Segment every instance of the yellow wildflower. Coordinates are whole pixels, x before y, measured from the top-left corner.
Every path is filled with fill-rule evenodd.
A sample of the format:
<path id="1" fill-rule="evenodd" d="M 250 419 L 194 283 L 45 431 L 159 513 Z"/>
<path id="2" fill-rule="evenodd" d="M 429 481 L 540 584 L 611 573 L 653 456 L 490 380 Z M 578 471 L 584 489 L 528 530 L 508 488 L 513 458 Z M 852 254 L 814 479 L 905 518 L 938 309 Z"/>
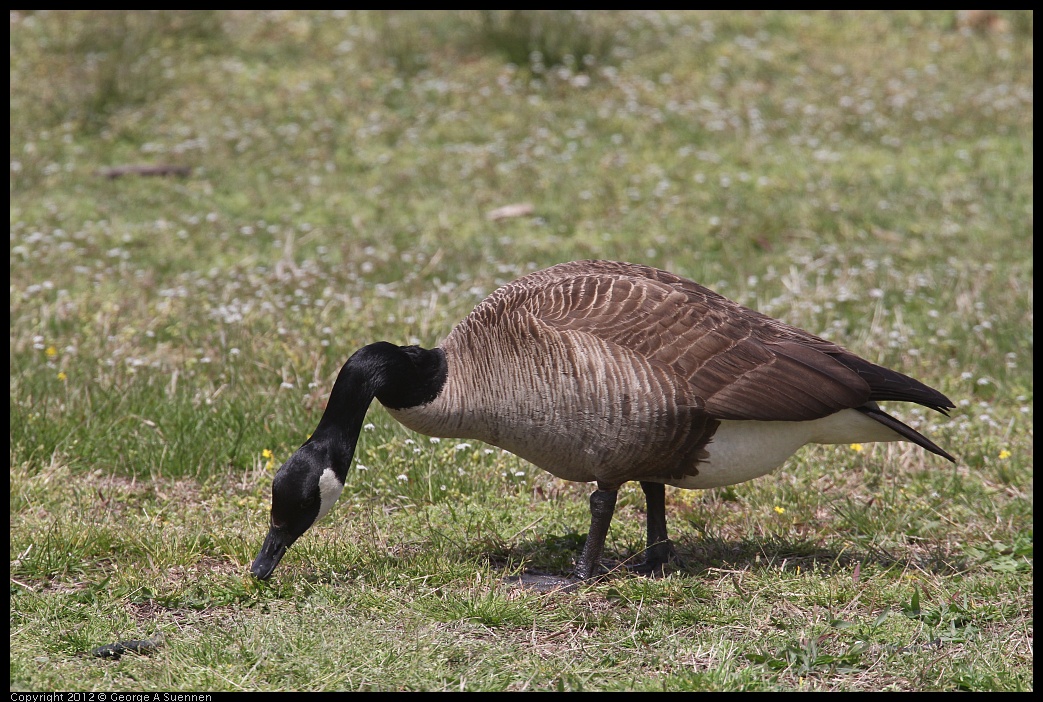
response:
<path id="1" fill-rule="evenodd" d="M 999 455 L 999 459 L 1004 460 L 1010 457 L 1011 456 L 1011 452 L 1005 449 L 1000 451 Z"/>
<path id="2" fill-rule="evenodd" d="M 48 346 L 45 350 L 45 355 L 49 358 L 54 358 L 58 353 L 56 348 L 52 345 L 53 346 Z"/>
<path id="3" fill-rule="evenodd" d="M 776 506 L 775 505 L 774 510 L 776 513 L 781 515 L 785 512 L 785 508 L 784 508 L 780 506 Z"/>
<path id="4" fill-rule="evenodd" d="M 67 380 L 67 375 L 64 371 L 60 371 L 57 375 L 58 380 L 63 382 Z"/>
<path id="5" fill-rule="evenodd" d="M 855 452 L 859 452 L 863 451 L 863 445 L 859 443 L 852 443 L 854 444 L 850 444 L 850 448 Z"/>

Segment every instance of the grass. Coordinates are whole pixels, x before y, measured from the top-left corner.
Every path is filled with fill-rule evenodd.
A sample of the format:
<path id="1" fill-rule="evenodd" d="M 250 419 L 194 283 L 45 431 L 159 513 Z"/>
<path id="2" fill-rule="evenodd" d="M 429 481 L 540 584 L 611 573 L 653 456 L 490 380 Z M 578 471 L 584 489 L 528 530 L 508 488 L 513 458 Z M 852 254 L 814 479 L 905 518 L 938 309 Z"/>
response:
<path id="1" fill-rule="evenodd" d="M 1032 310 L 1032 13 L 1008 12 L 984 21 L 951 12 L 530 13 L 74 12 L 11 13 L 10 336 L 11 690 L 1032 690 Z M 375 340 L 434 345 L 494 287 L 534 268 L 583 257 L 619 258 L 665 267 L 936 386 L 958 403 L 951 419 L 906 407 L 892 409 L 961 459 L 953 467 L 906 444 L 806 448 L 771 477 L 718 490 L 668 493 L 668 523 L 686 567 L 660 580 L 617 575 L 565 595 L 521 591 L 502 582 L 523 569 L 568 572 L 586 534 L 588 486 L 562 482 L 491 446 L 413 435 L 374 404 L 340 505 L 290 551 L 270 583 L 246 575 L 266 528 L 271 475 L 314 427 L 339 366 L 355 348 Z M 605 555 L 621 563 L 643 547 L 643 497 L 630 485 L 621 492 Z M 168 641 L 155 655 L 104 661 L 81 655 L 92 647 L 158 632 Z M 101 177 L 105 168 L 140 164 L 189 166 L 189 177 Z M 530 215 L 491 221 L 489 211 L 512 203 L 532 203 Z"/>

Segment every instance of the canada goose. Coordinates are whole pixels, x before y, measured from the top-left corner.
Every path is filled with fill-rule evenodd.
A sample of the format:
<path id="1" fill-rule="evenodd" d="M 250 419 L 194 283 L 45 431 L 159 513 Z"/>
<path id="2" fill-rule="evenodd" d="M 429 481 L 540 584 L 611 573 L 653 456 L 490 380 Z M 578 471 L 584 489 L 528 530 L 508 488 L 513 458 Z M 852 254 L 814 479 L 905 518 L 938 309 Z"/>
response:
<path id="1" fill-rule="evenodd" d="M 606 261 L 576 261 L 528 274 L 494 291 L 434 349 L 379 342 L 362 347 L 347 360 L 336 379 L 325 411 L 314 433 L 281 467 L 273 480 L 270 530 L 250 571 L 260 579 L 268 579 L 289 546 L 331 509 L 342 491 L 367 409 L 375 396 L 401 424 L 427 435 L 477 439 L 506 449 L 565 480 L 598 483 L 590 498 L 591 526 L 574 574 L 581 580 L 596 575 L 620 485 L 639 480 L 647 500 L 647 547 L 638 570 L 655 571 L 675 557 L 666 526 L 664 485 L 700 489 L 740 483 L 769 473 L 807 443 L 841 444 L 878 441 L 910 441 L 952 462 L 956 459 L 915 430 L 879 409 L 878 400 L 910 401 L 944 413 L 955 405 L 943 394 L 911 378 L 862 359 L 842 347 L 737 304 L 688 279 L 644 265 Z"/>

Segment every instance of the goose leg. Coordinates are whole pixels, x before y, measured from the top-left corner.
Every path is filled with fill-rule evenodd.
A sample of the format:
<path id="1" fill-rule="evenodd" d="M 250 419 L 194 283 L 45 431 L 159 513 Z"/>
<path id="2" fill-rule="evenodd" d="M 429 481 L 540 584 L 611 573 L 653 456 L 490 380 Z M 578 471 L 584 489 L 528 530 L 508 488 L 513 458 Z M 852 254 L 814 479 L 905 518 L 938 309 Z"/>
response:
<path id="1" fill-rule="evenodd" d="M 640 481 L 646 500 L 647 543 L 643 561 L 630 567 L 632 571 L 648 574 L 662 572 L 668 564 L 681 562 L 673 546 L 668 537 L 665 510 L 665 485 L 661 483 Z"/>
<path id="2" fill-rule="evenodd" d="M 601 572 L 601 558 L 607 534 L 614 512 L 617 496 L 617 489 L 604 489 L 599 486 L 590 496 L 591 524 L 587 539 L 577 563 L 576 577 L 581 580 L 586 580 Z"/>
<path id="3" fill-rule="evenodd" d="M 573 577 L 566 577 L 529 573 L 504 578 L 506 582 L 543 592 L 560 591 L 574 591 L 582 581 L 589 580 L 603 572 L 601 557 L 617 499 L 617 489 L 604 489 L 600 487 L 590 495 L 591 526 L 581 554 L 577 560 L 576 569 Z"/>

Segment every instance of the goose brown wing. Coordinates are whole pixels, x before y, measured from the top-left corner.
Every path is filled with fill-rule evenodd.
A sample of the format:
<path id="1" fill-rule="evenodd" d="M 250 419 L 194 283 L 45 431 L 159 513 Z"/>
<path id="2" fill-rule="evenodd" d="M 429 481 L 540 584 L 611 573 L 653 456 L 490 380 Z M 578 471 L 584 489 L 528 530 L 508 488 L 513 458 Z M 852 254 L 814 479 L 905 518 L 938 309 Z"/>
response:
<path id="1" fill-rule="evenodd" d="M 541 272 L 544 276 L 514 290 L 515 301 L 552 328 L 585 331 L 670 369 L 678 382 L 686 382 L 709 414 L 717 419 L 797 421 L 815 419 L 871 401 L 875 395 L 866 371 L 870 366 L 883 379 L 906 378 L 861 360 L 837 345 L 743 307 L 691 281 L 650 267 L 612 262 L 588 261 L 559 265 Z"/>

